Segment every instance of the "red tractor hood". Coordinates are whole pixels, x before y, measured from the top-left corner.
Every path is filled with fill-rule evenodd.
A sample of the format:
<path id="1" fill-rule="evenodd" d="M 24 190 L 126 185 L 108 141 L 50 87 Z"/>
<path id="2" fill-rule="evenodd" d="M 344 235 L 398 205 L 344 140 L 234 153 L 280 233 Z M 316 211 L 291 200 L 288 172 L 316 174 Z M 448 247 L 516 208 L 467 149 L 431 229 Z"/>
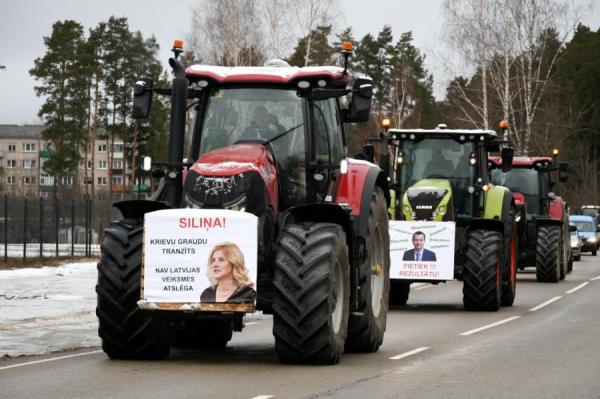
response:
<path id="1" fill-rule="evenodd" d="M 203 155 L 189 168 L 196 173 L 204 176 L 219 177 L 233 176 L 248 172 L 254 171 L 258 173 L 264 182 L 267 189 L 271 205 L 277 212 L 278 196 L 278 186 L 277 175 L 273 157 L 269 151 L 263 145 L 251 143 L 252 144 L 237 144 L 215 149 Z"/>

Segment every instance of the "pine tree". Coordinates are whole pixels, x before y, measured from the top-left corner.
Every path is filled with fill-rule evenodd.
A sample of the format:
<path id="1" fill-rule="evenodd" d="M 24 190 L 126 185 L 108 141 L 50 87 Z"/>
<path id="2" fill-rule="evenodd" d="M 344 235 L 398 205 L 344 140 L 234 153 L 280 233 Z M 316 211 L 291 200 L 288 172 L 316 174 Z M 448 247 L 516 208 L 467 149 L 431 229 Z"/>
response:
<path id="1" fill-rule="evenodd" d="M 44 56 L 34 61 L 34 66 L 29 72 L 36 80 L 41 81 L 41 85 L 35 87 L 37 96 L 45 96 L 45 101 L 38 113 L 45 123 L 45 128 L 42 133 L 42 137 L 51 143 L 52 149 L 49 159 L 45 162 L 43 167 L 45 171 L 54 177 L 56 195 L 60 186 L 62 177 L 71 176 L 76 172 L 80 157 L 79 149 L 85 138 L 85 127 L 87 118 L 85 70 L 81 58 L 81 49 L 84 41 L 83 28 L 79 23 L 70 20 L 54 22 L 51 36 L 44 38 L 44 43 L 47 49 Z"/>
<path id="2" fill-rule="evenodd" d="M 328 37 L 330 36 L 332 28 L 330 24 L 326 26 L 318 26 L 308 35 L 300 39 L 288 61 L 290 65 L 297 66 L 301 66 L 330 65 L 335 51 L 329 43 Z M 311 45 L 308 57 L 309 61 L 307 65 L 305 62 L 307 51 L 307 47 L 309 39 L 311 40 Z"/>

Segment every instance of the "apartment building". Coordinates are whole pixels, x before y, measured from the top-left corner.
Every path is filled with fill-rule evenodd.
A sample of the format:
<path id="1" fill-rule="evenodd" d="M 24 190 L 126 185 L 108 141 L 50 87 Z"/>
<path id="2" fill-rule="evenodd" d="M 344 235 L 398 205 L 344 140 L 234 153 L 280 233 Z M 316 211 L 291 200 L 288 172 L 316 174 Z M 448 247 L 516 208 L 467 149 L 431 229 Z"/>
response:
<path id="1" fill-rule="evenodd" d="M 55 189 L 54 177 L 47 174 L 43 169 L 44 162 L 48 159 L 52 150 L 50 143 L 43 140 L 41 133 L 45 126 L 39 125 L 0 125 L 0 195 L 52 197 Z M 125 149 L 122 141 L 116 139 L 113 144 L 108 140 L 96 140 L 94 144 L 88 144 L 87 152 L 82 150 L 82 160 L 76 173 L 62 178 L 61 185 L 80 194 L 93 194 L 96 199 L 103 200 L 108 199 L 109 187 L 111 187 L 113 200 L 123 200 L 126 192 L 126 185 L 131 185 L 130 179 L 131 173 L 129 164 L 125 158 Z M 112 144 L 112 162 L 109 166 L 111 145 Z M 112 187 L 109 183 L 109 178 L 112 183 Z"/>

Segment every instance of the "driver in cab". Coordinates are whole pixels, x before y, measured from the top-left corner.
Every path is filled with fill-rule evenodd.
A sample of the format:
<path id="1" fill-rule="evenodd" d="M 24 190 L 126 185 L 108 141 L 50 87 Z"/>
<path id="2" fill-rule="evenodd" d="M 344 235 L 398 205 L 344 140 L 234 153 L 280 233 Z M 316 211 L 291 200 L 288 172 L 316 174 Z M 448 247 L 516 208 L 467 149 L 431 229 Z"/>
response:
<path id="1" fill-rule="evenodd" d="M 257 106 L 253 112 L 253 119 L 245 130 L 242 136 L 245 139 L 258 138 L 268 140 L 285 129 L 279 124 L 276 116 L 268 113 L 267 109 L 263 106 Z"/>

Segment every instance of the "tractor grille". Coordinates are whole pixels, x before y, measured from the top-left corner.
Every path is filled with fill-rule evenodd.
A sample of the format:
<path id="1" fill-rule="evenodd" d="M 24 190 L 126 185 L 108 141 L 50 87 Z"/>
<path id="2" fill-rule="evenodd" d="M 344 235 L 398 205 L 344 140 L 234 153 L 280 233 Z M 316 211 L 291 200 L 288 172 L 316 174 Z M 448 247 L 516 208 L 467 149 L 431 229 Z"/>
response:
<path id="1" fill-rule="evenodd" d="M 414 216 L 415 220 L 429 220 L 433 219 L 432 212 L 436 210 L 438 206 L 448 193 L 448 189 L 436 188 L 420 188 L 412 187 L 407 190 L 408 201 L 415 212 L 417 214 Z"/>
<path id="2" fill-rule="evenodd" d="M 243 207 L 245 211 L 252 213 L 258 216 L 268 205 L 268 197 L 265 185 L 258 173 L 253 171 L 229 176 L 207 176 L 198 174 L 193 171 L 189 171 L 184 187 L 184 197 L 195 206 L 202 208 L 228 208 L 235 205 Z"/>

